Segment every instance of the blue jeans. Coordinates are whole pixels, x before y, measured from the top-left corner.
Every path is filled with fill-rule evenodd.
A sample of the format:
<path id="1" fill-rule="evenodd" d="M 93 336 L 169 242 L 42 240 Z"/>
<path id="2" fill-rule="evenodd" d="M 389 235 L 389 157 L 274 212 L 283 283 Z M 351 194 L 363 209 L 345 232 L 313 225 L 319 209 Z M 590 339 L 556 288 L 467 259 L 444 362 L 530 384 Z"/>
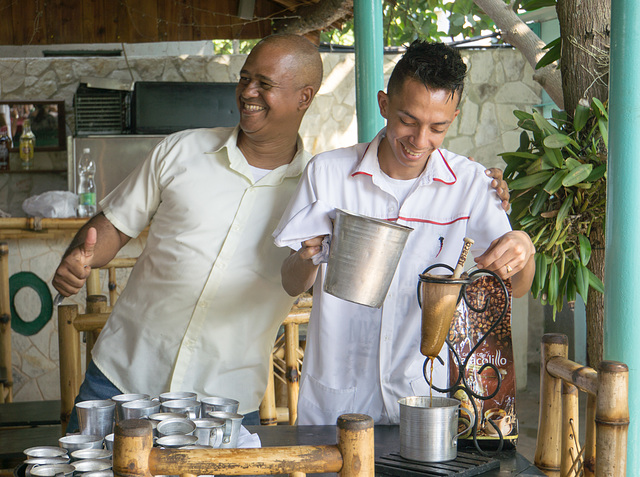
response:
<path id="1" fill-rule="evenodd" d="M 90 400 L 105 400 L 122 393 L 115 385 L 108 380 L 91 360 L 87 368 L 84 380 L 80 387 L 79 392 L 75 399 L 75 403 Z M 75 405 L 72 411 L 66 432 L 70 433 L 79 432 L 79 427 Z"/>
<path id="2" fill-rule="evenodd" d="M 75 403 L 90 400 L 104 400 L 123 393 L 114 384 L 110 382 L 92 361 L 88 365 L 84 380 L 79 390 L 79 393 L 75 400 Z M 79 427 L 75 405 L 72 411 L 66 432 L 70 433 L 79 432 Z M 260 424 L 259 411 L 246 413 L 242 422 L 244 426 Z"/>

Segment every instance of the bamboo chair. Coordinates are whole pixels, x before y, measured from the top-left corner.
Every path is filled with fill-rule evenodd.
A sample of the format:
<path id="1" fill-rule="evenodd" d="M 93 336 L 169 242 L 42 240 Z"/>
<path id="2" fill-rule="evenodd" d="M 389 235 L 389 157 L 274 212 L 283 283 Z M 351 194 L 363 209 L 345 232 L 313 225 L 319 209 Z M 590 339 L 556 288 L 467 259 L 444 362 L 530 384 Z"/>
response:
<path id="1" fill-rule="evenodd" d="M 119 293 L 117 279 L 116 277 L 118 269 L 127 268 L 132 268 L 135 264 L 138 258 L 135 257 L 131 258 L 115 258 L 106 265 L 98 269 L 92 269 L 86 283 L 86 288 L 87 296 L 96 295 L 102 295 L 102 290 L 100 280 L 100 271 L 106 270 L 108 274 L 108 288 L 109 298 L 108 311 L 111 311 L 117 300 Z"/>
<path id="2" fill-rule="evenodd" d="M 623 363 L 612 361 L 602 361 L 597 370 L 568 360 L 568 338 L 563 334 L 546 334 L 542 337 L 540 388 L 540 408 L 536 448 L 534 464 L 547 475 L 552 477 L 579 476 L 601 476 L 622 477 L 626 475 L 627 436 L 629 420 L 628 393 L 628 367 Z M 581 445 L 579 441 L 578 391 L 587 392 L 585 442 Z"/>
<path id="3" fill-rule="evenodd" d="M 60 376 L 61 410 L 60 414 L 62 433 L 64 435 L 74 403 L 84 376 L 81 360 L 81 345 L 80 332 L 87 332 L 87 347 L 86 351 L 87 363 L 90 359 L 91 348 L 100 331 L 104 326 L 109 315 L 106 297 L 102 295 L 89 295 L 87 299 L 86 314 L 80 314 L 77 305 L 59 305 L 58 311 L 59 358 Z"/>
<path id="4" fill-rule="evenodd" d="M 372 417 L 360 414 L 347 414 L 339 417 L 337 423 L 337 445 L 269 447 L 250 449 L 168 449 L 153 447 L 152 427 L 148 420 L 124 420 L 116 425 L 113 453 L 113 472 L 116 477 L 149 477 L 153 475 L 179 475 L 185 477 L 200 475 L 249 475 L 315 473 L 337 472 L 344 477 L 374 477 L 374 429 Z"/>
<path id="5" fill-rule="evenodd" d="M 295 302 L 287 318 L 283 321 L 284 333 L 278 337 L 270 357 L 268 385 L 259 409 L 261 425 L 276 425 L 280 422 L 294 425 L 297 419 L 297 411 L 300 371 L 304 355 L 304 351 L 299 338 L 299 325 L 308 323 L 311 311 L 312 297 L 310 293 L 303 293 Z M 276 378 L 287 387 L 286 399 L 287 407 L 277 407 Z"/>
<path id="6" fill-rule="evenodd" d="M 12 371 L 11 348 L 11 315 L 10 302 L 9 279 L 8 256 L 9 251 L 7 242 L 1 242 L 0 245 L 0 403 L 8 403 L 13 402 L 13 384 Z"/>

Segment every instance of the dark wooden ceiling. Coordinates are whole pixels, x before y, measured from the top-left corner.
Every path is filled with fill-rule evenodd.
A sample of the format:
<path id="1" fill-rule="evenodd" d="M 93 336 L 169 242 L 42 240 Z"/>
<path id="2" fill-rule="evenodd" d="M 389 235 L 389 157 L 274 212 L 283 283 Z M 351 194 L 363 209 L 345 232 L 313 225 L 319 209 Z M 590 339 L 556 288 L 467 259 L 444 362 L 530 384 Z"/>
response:
<path id="1" fill-rule="evenodd" d="M 321 6 L 329 6 L 335 13 L 336 7 L 330 3 L 343 4 L 344 0 L 116 0 L 0 0 L 0 45 L 47 45 L 77 43 L 136 43 L 166 41 L 191 41 L 215 39 L 245 39 L 260 38 L 272 33 L 274 24 L 291 24 L 309 16 L 308 8 L 317 10 Z M 242 7 L 253 13 L 249 18 L 240 18 L 238 14 L 242 1 Z M 335 17 L 326 20 L 326 26 L 336 21 Z"/>

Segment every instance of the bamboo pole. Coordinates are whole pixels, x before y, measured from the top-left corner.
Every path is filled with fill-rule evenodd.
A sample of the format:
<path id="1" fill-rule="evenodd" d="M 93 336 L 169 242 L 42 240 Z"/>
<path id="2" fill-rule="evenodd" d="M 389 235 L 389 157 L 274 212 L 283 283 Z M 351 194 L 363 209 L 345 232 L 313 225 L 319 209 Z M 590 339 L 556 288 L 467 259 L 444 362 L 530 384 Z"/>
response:
<path id="1" fill-rule="evenodd" d="M 584 465 L 584 477 L 594 477 L 596 468 L 596 426 L 595 422 L 597 398 L 594 394 L 588 394 L 587 397 L 585 427 L 585 442 L 584 446 L 585 450 Z"/>
<path id="2" fill-rule="evenodd" d="M 342 415 L 337 422 L 338 445 L 299 446 L 235 449 L 169 449 L 153 448 L 152 425 L 146 420 L 122 420 L 116 425 L 113 456 L 113 474 L 118 477 L 149 477 L 153 475 L 222 475 L 235 475 L 316 473 L 339 472 L 342 477 L 374 477 L 374 443 L 373 420 L 368 416 L 358 414 Z"/>
<path id="3" fill-rule="evenodd" d="M 277 415 L 275 398 L 274 375 L 273 354 L 270 354 L 268 371 L 269 369 L 267 388 L 259 407 L 260 425 L 271 426 L 277 425 Z"/>
<path id="4" fill-rule="evenodd" d="M 562 392 L 562 439 L 561 462 L 561 475 L 568 477 L 577 477 L 578 474 L 576 470 L 578 467 L 575 462 L 579 457 L 580 453 L 579 434 L 579 403 L 578 388 L 574 385 L 563 381 Z"/>
<path id="5" fill-rule="evenodd" d="M 291 425 L 295 425 L 297 418 L 297 413 L 299 389 L 299 380 L 300 374 L 298 366 L 299 331 L 298 324 L 285 320 L 285 359 L 286 369 L 287 391 L 287 406 L 289 411 L 288 422 Z"/>
<path id="6" fill-rule="evenodd" d="M 534 462 L 536 466 L 544 472 L 549 477 L 560 477 L 561 455 L 561 432 L 562 428 L 561 409 L 561 399 L 562 383 L 560 379 L 553 376 L 547 371 L 547 362 L 553 357 L 558 356 L 566 358 L 568 353 L 568 340 L 565 335 L 557 334 L 546 334 L 542 337 L 541 356 L 540 393 L 540 402 L 538 428 L 536 447 Z"/>
<path id="7" fill-rule="evenodd" d="M 108 270 L 108 281 L 109 303 L 112 308 L 114 306 L 118 296 L 117 290 L 117 286 L 116 273 L 117 271 L 115 267 L 109 267 Z"/>
<path id="8" fill-rule="evenodd" d="M 566 382 L 570 382 L 575 385 L 584 392 L 592 394 L 596 394 L 598 385 L 598 374 L 594 369 L 574 362 L 564 357 L 549 357 L 546 368 L 549 374 L 556 378 L 559 378 Z"/>
<path id="9" fill-rule="evenodd" d="M 374 423 L 372 418 L 363 414 L 348 414 L 339 417 L 337 423 L 337 440 L 343 462 L 342 468 L 338 474 L 342 477 L 374 477 L 375 473 L 374 436 Z"/>
<path id="10" fill-rule="evenodd" d="M 109 316 L 108 312 L 103 313 L 99 313 L 87 314 L 78 315 L 74 321 L 74 327 L 77 332 L 88 332 L 103 328 Z"/>
<path id="11" fill-rule="evenodd" d="M 0 244 L 0 349 L 0 372 L 5 373 L 5 376 L 0 376 L 0 403 L 13 402 L 13 385 L 12 370 L 11 347 L 11 320 L 8 261 L 9 257 L 9 248 L 5 241 Z"/>
<path id="12" fill-rule="evenodd" d="M 80 343 L 79 334 L 74 327 L 74 321 L 78 314 L 78 305 L 62 305 L 58 306 L 58 324 L 59 346 L 60 378 L 61 406 L 61 427 L 62 435 L 66 434 L 66 428 L 74 405 L 74 401 L 79 389 L 81 377 L 80 360 Z"/>
<path id="13" fill-rule="evenodd" d="M 124 477 L 150 477 L 149 464 L 150 453 L 153 447 L 153 432 L 151 424 L 148 420 L 121 420 L 116 424 L 114 432 L 114 443 L 112 459 L 112 469 L 115 476 Z"/>
<path id="14" fill-rule="evenodd" d="M 102 324 L 102 320 L 93 322 L 94 328 L 86 331 L 85 362 L 85 373 L 89 363 L 91 360 L 91 355 L 92 349 L 102 328 L 106 322 Z M 88 295 L 86 299 L 86 309 L 87 313 L 96 314 L 106 314 L 107 304 L 107 298 L 103 295 Z M 76 327 L 76 323 L 74 323 L 74 327 Z"/>
<path id="15" fill-rule="evenodd" d="M 93 268 L 90 272 L 89 276 L 87 279 L 85 284 L 87 297 L 91 295 L 101 295 L 100 273 L 99 275 L 100 268 Z"/>
<path id="16" fill-rule="evenodd" d="M 595 420 L 596 424 L 596 476 L 622 477 L 626 476 L 627 435 L 629 423 L 628 381 L 628 368 L 625 364 L 612 361 L 602 361 L 598 368 L 598 388 L 596 414 Z"/>

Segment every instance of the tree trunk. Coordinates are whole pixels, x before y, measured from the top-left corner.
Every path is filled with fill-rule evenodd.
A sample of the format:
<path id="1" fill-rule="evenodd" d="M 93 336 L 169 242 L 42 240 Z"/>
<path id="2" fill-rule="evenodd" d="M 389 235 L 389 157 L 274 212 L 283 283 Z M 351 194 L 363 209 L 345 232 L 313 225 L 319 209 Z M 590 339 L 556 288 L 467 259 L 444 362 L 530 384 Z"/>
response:
<path id="1" fill-rule="evenodd" d="M 591 289 L 589 293 L 586 305 L 587 353 L 587 365 L 596 369 L 603 358 L 604 313 L 604 295 Z M 599 222 L 594 222 L 589 239 L 591 244 L 592 252 L 591 258 L 588 265 L 589 270 L 604 282 L 605 256 L 605 237 L 603 224 Z"/>
<path id="2" fill-rule="evenodd" d="M 602 74 L 608 72 L 608 48 L 610 37 L 610 0 L 591 0 L 588 5 L 579 0 L 563 0 L 558 2 L 556 7 L 562 40 L 561 70 L 565 110 L 572 116 L 580 99 L 584 98 L 591 102 L 591 98 L 596 97 L 604 103 L 608 100 L 608 78 Z M 596 369 L 603 357 L 604 307 L 604 298 L 601 293 L 590 290 L 586 306 L 587 350 L 588 365 Z M 592 249 L 592 255 L 588 268 L 600 279 L 604 281 L 605 250 L 604 219 L 602 223 L 595 222 L 589 237 Z"/>
<path id="3" fill-rule="evenodd" d="M 483 10 L 485 14 L 491 18 L 500 30 L 503 39 L 520 51 L 533 68 L 546 52 L 543 48 L 545 44 L 513 11 L 503 0 L 473 0 L 476 5 Z M 545 90 L 559 108 L 563 109 L 563 89 L 559 69 L 554 65 L 549 65 L 539 70 L 535 71 L 534 78 Z"/>
<path id="4" fill-rule="evenodd" d="M 610 34 L 611 10 L 610 0 L 592 0 L 587 3 L 577 0 L 558 1 L 556 8 L 559 22 L 562 41 L 562 54 L 560 63 L 564 101 L 564 108 L 570 115 L 574 114 L 578 101 L 584 97 L 590 103 L 593 96 L 599 99 L 604 103 L 608 98 L 608 62 Z"/>

